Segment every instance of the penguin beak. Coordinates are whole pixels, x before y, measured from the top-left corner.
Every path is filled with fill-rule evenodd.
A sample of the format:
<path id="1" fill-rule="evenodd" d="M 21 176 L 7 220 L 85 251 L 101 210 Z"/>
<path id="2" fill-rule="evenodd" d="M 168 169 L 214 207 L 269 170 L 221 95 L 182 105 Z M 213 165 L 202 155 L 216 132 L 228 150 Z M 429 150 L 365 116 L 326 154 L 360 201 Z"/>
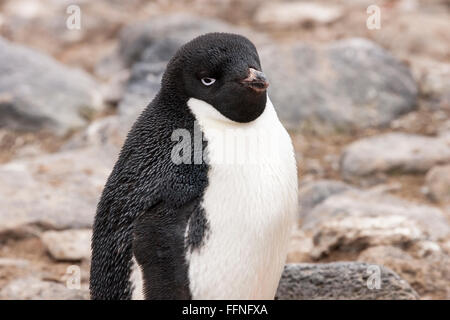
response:
<path id="1" fill-rule="evenodd" d="M 255 69 L 251 68 L 249 68 L 249 72 L 248 77 L 240 81 L 244 86 L 246 86 L 259 93 L 264 91 L 268 88 L 269 84 L 269 83 L 264 73 Z"/>

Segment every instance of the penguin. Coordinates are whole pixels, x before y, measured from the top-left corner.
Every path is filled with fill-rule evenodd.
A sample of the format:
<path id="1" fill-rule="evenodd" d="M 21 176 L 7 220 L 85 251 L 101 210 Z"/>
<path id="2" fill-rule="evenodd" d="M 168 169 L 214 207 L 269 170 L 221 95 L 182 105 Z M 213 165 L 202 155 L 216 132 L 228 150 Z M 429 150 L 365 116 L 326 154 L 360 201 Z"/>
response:
<path id="1" fill-rule="evenodd" d="M 274 299 L 286 258 L 291 229 L 295 223 L 297 207 L 297 170 L 292 143 L 289 135 L 279 120 L 267 93 L 268 81 L 262 70 L 258 53 L 253 43 L 241 35 L 225 33 L 209 33 L 200 36 L 183 45 L 170 60 L 163 75 L 159 92 L 137 119 L 128 134 L 117 161 L 107 181 L 98 204 L 93 227 L 90 284 L 91 299 Z"/>

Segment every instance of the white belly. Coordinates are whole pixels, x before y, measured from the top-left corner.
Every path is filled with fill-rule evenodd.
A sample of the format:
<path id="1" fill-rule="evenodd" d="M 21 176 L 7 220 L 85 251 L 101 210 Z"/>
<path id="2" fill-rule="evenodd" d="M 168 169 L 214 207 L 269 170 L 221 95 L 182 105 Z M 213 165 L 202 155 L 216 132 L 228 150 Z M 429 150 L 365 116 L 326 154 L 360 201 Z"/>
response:
<path id="1" fill-rule="evenodd" d="M 203 131 L 208 142 L 208 156 L 210 160 L 209 181 L 202 203 L 209 226 L 204 244 L 186 256 L 189 267 L 190 290 L 194 299 L 273 299 L 285 262 L 291 229 L 294 224 L 297 205 L 297 174 L 293 148 L 290 138 L 278 119 L 269 98 L 264 113 L 252 123 L 241 124 L 230 121 L 224 117 L 210 105 L 200 100 L 190 99 L 188 103 Z"/>

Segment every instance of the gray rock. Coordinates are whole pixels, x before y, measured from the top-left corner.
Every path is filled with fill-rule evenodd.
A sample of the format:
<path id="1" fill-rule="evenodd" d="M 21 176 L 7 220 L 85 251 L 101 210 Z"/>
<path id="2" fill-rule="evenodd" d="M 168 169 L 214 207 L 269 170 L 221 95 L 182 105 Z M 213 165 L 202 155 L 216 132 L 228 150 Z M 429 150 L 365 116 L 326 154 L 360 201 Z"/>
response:
<path id="1" fill-rule="evenodd" d="M 41 230 L 52 229 L 86 228 L 92 225 L 97 203 L 106 180 L 112 168 L 117 156 L 117 149 L 92 147 L 90 148 L 45 155 L 30 159 L 11 162 L 0 166 L 0 215 L 0 238 L 11 236 L 21 237 L 35 234 Z"/>
<path id="2" fill-rule="evenodd" d="M 374 43 L 363 39 L 356 38 L 338 41 L 322 47 L 313 47 L 301 43 L 285 46 L 267 46 L 259 49 L 263 68 L 271 82 L 269 93 L 281 119 L 291 130 L 322 123 L 343 131 L 351 128 L 384 127 L 401 114 L 411 111 L 416 107 L 417 87 L 408 69 L 386 51 Z"/>
<path id="3" fill-rule="evenodd" d="M 429 196 L 435 201 L 444 204 L 450 204 L 450 165 L 443 166 L 438 166 L 434 167 L 427 173 L 426 178 L 426 184 L 428 191 Z"/>
<path id="4" fill-rule="evenodd" d="M 29 130 L 47 129 L 57 134 L 64 134 L 71 130 L 86 125 L 88 118 L 103 108 L 102 98 L 97 88 L 97 83 L 85 72 L 64 66 L 50 57 L 28 48 L 11 43 L 4 39 L 0 38 L 0 61 L 5 62 L 0 64 L 0 127 Z"/>
<path id="5" fill-rule="evenodd" d="M 342 154 L 340 162 L 340 170 L 343 177 L 347 179 L 352 179 L 372 175 L 378 173 L 421 173 L 425 172 L 435 165 L 450 162 L 450 137 L 432 137 L 410 134 L 394 132 L 361 139 L 351 144 L 345 148 Z"/>
<path id="6" fill-rule="evenodd" d="M 437 241 L 450 236 L 450 226 L 443 212 L 437 208 L 408 202 L 398 198 L 377 192 L 352 190 L 331 196 L 311 210 L 303 219 L 302 229 L 312 233 L 314 244 L 311 256 L 316 259 L 335 254 L 357 254 L 369 246 L 390 245 L 402 247 L 407 247 L 421 241 L 428 240 Z"/>
<path id="7" fill-rule="evenodd" d="M 303 185 L 299 188 L 300 218 L 304 216 L 317 205 L 332 195 L 336 194 L 353 189 L 353 187 L 343 182 L 335 180 L 320 180 L 307 183 Z"/>
<path id="8" fill-rule="evenodd" d="M 286 265 L 280 281 L 276 296 L 276 299 L 283 300 L 336 300 L 340 299 L 361 300 L 414 300 L 419 298 L 418 294 L 412 289 L 410 285 L 391 270 L 382 266 L 356 262 L 335 262 L 337 263 L 317 264 L 290 264 Z M 371 279 L 379 272 L 380 277 L 379 288 L 373 286 L 377 283 Z"/>
<path id="9" fill-rule="evenodd" d="M 51 281 L 46 281 L 39 278 L 40 277 L 28 276 L 30 277 L 21 278 L 11 281 L 0 290 L 0 298 L 7 300 L 85 300 L 89 299 L 89 292 L 85 285 L 80 289 L 69 289 L 64 285 L 60 283 Z"/>
<path id="10" fill-rule="evenodd" d="M 420 295 L 423 299 L 450 299 L 450 274 L 449 269 L 450 257 L 439 249 L 428 250 L 422 253 L 417 251 L 412 254 L 406 252 L 397 247 L 385 246 L 379 246 L 375 247 L 371 247 L 365 250 L 359 255 L 358 260 L 368 263 L 372 263 L 381 264 L 391 269 L 407 281 Z"/>
<path id="11" fill-rule="evenodd" d="M 421 229 L 431 237 L 435 239 L 444 238 L 450 234 L 450 228 L 442 211 L 436 207 L 410 202 L 387 194 L 374 188 L 375 189 L 361 190 L 354 189 L 336 194 L 329 197 L 306 214 L 304 218 L 302 228 L 307 229 L 314 228 L 318 224 L 331 219 L 343 217 L 384 217 L 395 216 L 406 217 L 408 221 L 415 221 L 419 224 Z"/>
<path id="12" fill-rule="evenodd" d="M 91 244 L 92 230 L 90 229 L 79 229 L 75 230 L 53 231 L 45 231 L 41 236 L 41 240 L 52 258 L 58 261 L 71 261 L 90 260 L 91 252 L 90 242 Z"/>

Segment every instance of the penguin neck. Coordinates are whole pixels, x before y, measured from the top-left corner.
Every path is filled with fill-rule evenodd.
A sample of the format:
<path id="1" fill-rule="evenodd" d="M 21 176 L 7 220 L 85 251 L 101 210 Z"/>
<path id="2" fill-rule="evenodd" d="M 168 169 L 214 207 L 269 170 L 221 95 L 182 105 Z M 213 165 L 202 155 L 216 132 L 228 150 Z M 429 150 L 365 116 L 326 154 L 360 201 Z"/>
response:
<path id="1" fill-rule="evenodd" d="M 270 122 L 274 120 L 279 121 L 274 108 L 268 96 L 264 112 L 259 117 L 252 121 L 244 123 L 237 122 L 230 119 L 221 114 L 219 111 L 210 104 L 205 101 L 190 97 L 187 101 L 187 105 L 199 123 L 201 127 L 213 127 L 219 129 L 253 129 L 266 126 Z"/>
<path id="2" fill-rule="evenodd" d="M 187 102 L 189 98 L 185 94 L 181 93 L 179 89 L 175 86 L 165 86 L 163 87 L 162 87 L 158 95 L 158 99 L 161 105 L 174 105 L 178 106 L 182 105 L 186 105 Z"/>
<path id="3" fill-rule="evenodd" d="M 184 92 L 184 84 L 182 80 L 182 71 L 179 67 L 180 63 L 175 63 L 175 60 L 173 62 L 168 64 L 166 71 L 163 75 L 161 82 L 161 88 L 159 94 L 159 98 L 163 105 L 167 103 L 177 105 L 185 105 L 189 98 Z M 176 59 L 175 56 L 173 59 Z"/>

